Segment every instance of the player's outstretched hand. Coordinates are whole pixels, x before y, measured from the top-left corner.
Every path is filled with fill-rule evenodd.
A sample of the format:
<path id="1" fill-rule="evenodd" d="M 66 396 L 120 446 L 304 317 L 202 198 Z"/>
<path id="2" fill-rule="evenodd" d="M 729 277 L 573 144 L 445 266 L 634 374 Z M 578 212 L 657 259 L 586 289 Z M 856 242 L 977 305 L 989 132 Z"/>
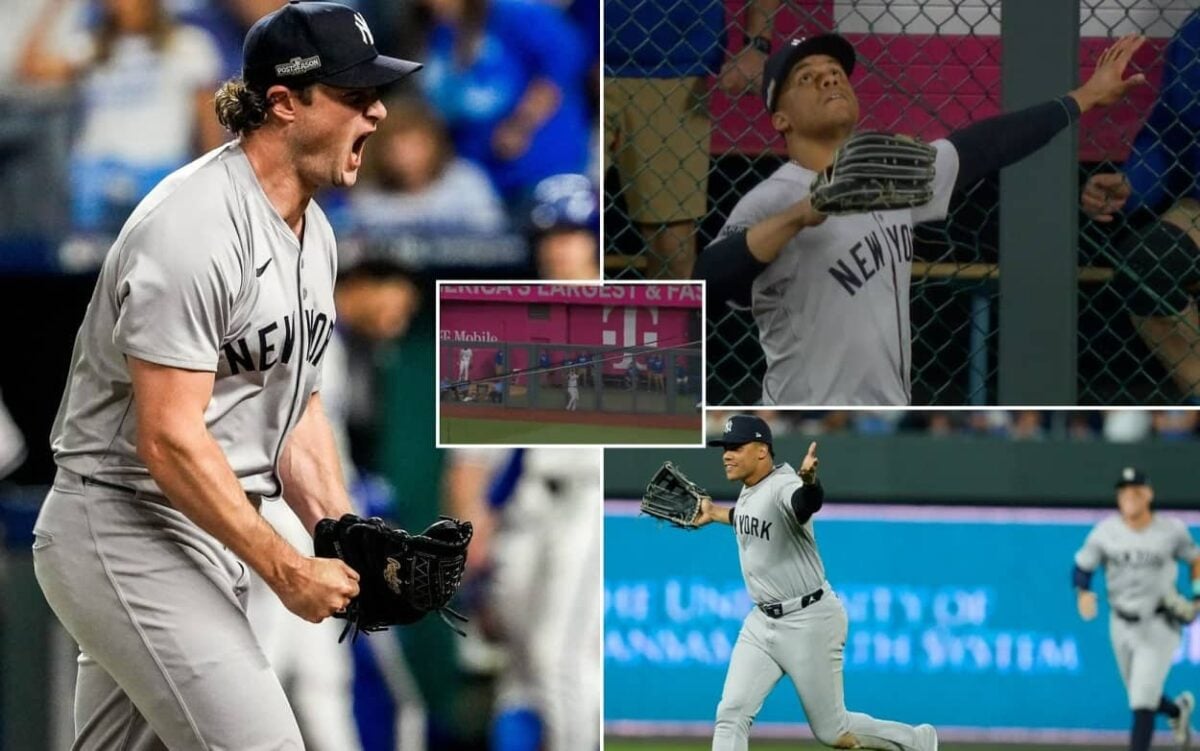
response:
<path id="1" fill-rule="evenodd" d="M 1091 621 L 1096 617 L 1098 612 L 1097 595 L 1093 592 L 1080 590 L 1077 594 L 1077 606 L 1080 617 L 1085 621 Z"/>
<path id="2" fill-rule="evenodd" d="M 1100 223 L 1112 222 L 1115 212 L 1120 211 L 1131 194 L 1131 187 L 1124 174 L 1119 173 L 1103 173 L 1090 176 L 1081 193 L 1081 208 L 1088 217 Z"/>
<path id="3" fill-rule="evenodd" d="M 342 560 L 334 558 L 314 558 L 303 558 L 300 566 L 284 575 L 280 581 L 273 583 L 272 587 L 288 610 L 310 622 L 318 623 L 335 613 L 345 610 L 351 600 L 359 594 L 359 574 Z"/>
<path id="4" fill-rule="evenodd" d="M 1079 88 L 1069 93 L 1076 99 L 1083 113 L 1094 107 L 1111 105 L 1121 99 L 1133 88 L 1146 83 L 1145 75 L 1140 73 L 1124 78 L 1125 71 L 1132 57 L 1145 41 L 1145 37 L 1139 34 L 1131 34 L 1123 37 L 1109 47 L 1100 55 L 1091 78 Z"/>
<path id="5" fill-rule="evenodd" d="M 814 440 L 809 446 L 808 451 L 801 464 L 798 474 L 805 485 L 812 485 L 816 480 L 817 471 L 819 460 L 816 455 L 817 444 Z"/>

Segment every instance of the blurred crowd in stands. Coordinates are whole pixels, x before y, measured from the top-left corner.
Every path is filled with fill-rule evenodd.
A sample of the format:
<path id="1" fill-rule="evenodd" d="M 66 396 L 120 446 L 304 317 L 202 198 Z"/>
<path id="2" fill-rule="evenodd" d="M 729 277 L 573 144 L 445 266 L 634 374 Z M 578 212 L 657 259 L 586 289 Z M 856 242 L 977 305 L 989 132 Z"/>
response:
<path id="1" fill-rule="evenodd" d="M 1114 442 L 1200 440 L 1200 410 L 1118 410 L 1066 411 L 1032 410 L 942 411 L 932 410 L 910 411 L 789 411 L 755 410 L 747 412 L 758 415 L 767 421 L 776 437 L 792 434 L 805 436 L 844 433 L 864 435 L 924 434 L 932 436 L 973 436 L 1002 438 L 1012 440 L 1099 440 Z M 725 419 L 734 412 L 712 410 L 707 413 L 707 432 L 711 437 L 723 432 Z"/>
<path id="2" fill-rule="evenodd" d="M 401 237 L 473 238 L 473 242 L 438 244 L 433 257 L 406 258 L 414 266 L 539 268 L 563 275 L 598 275 L 599 5 L 595 0 L 344 0 L 364 15 L 381 52 L 424 62 L 424 70 L 384 96 L 390 114 L 366 149 L 367 162 L 356 188 L 317 196 L 341 239 L 396 245 Z M 0 242 L 20 251 L 22 242 L 39 241 L 56 250 L 69 238 L 95 236 L 101 254 L 138 201 L 167 174 L 228 139 L 213 113 L 212 94 L 222 81 L 240 74 L 242 37 L 255 20 L 279 6 L 282 0 L 0 0 L 7 21 L 0 30 L 0 147 L 6 166 L 0 177 Z M 489 259 L 487 241 L 506 234 L 526 239 L 524 255 L 500 254 L 502 264 Z M 590 236 L 590 256 L 557 236 L 581 232 Z"/>

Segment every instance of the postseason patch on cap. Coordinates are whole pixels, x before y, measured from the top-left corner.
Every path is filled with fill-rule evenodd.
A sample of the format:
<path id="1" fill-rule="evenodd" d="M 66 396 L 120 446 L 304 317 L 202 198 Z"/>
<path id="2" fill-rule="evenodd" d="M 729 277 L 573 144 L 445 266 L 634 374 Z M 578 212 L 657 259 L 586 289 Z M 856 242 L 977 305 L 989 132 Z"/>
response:
<path id="1" fill-rule="evenodd" d="M 317 69 L 321 68 L 321 61 L 318 55 L 304 58 L 295 57 L 287 62 L 276 65 L 275 68 L 276 75 L 281 77 L 296 76 L 302 75 Z"/>

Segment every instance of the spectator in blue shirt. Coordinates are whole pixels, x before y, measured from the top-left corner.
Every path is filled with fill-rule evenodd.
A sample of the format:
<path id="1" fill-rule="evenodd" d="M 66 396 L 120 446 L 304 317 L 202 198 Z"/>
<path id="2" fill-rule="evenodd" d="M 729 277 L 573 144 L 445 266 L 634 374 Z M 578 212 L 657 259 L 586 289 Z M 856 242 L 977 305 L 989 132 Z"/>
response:
<path id="1" fill-rule="evenodd" d="M 521 204 L 541 179 L 563 172 L 584 172 L 587 165 L 589 132 L 582 82 L 587 62 L 580 36 L 559 8 L 534 0 L 422 0 L 435 17 L 421 82 L 429 98 L 447 121 L 458 153 L 484 167 L 510 208 Z"/>
<path id="2" fill-rule="evenodd" d="M 720 0 L 605 0 L 605 73 L 604 100 L 606 149 L 617 166 L 630 219 L 640 232 L 647 252 L 644 275 L 649 278 L 689 278 L 696 257 L 695 224 L 707 211 L 707 182 L 711 136 L 706 77 L 718 73 L 718 86 L 732 95 L 740 95 L 758 87 L 770 46 L 772 19 L 780 0 L 747 0 L 744 21 L 733 24 L 742 33 L 741 50 L 726 61 L 725 3 Z"/>
<path id="3" fill-rule="evenodd" d="M 1081 195 L 1082 210 L 1098 222 L 1111 222 L 1118 210 L 1130 210 L 1128 226 L 1112 241 L 1115 270 L 1114 288 L 1122 297 L 1140 336 L 1168 371 L 1187 404 L 1200 404 L 1200 321 L 1195 298 L 1200 290 L 1200 10 L 1189 15 L 1168 44 L 1159 96 L 1138 135 L 1122 172 L 1097 174 L 1090 177 Z"/>

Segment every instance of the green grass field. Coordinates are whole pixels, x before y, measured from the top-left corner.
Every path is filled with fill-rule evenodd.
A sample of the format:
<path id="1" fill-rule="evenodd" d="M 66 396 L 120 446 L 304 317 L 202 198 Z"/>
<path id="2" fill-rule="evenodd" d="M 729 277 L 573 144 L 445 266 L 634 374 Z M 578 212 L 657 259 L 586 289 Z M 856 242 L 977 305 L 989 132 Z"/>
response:
<path id="1" fill-rule="evenodd" d="M 711 744 L 708 740 L 681 741 L 606 739 L 604 743 L 604 751 L 709 751 Z M 939 743 L 939 751 L 1080 751 L 1085 746 L 1061 746 Z M 752 739 L 751 747 L 755 749 L 822 749 L 826 747 L 811 741 L 777 741 Z M 1109 746 L 1104 748 L 1121 748 Z"/>
<path id="2" fill-rule="evenodd" d="M 444 444 L 695 444 L 700 440 L 699 430 L 652 428 L 637 426 L 578 425 L 566 423 L 541 423 L 529 421 L 511 421 L 442 417 L 440 442 Z"/>

